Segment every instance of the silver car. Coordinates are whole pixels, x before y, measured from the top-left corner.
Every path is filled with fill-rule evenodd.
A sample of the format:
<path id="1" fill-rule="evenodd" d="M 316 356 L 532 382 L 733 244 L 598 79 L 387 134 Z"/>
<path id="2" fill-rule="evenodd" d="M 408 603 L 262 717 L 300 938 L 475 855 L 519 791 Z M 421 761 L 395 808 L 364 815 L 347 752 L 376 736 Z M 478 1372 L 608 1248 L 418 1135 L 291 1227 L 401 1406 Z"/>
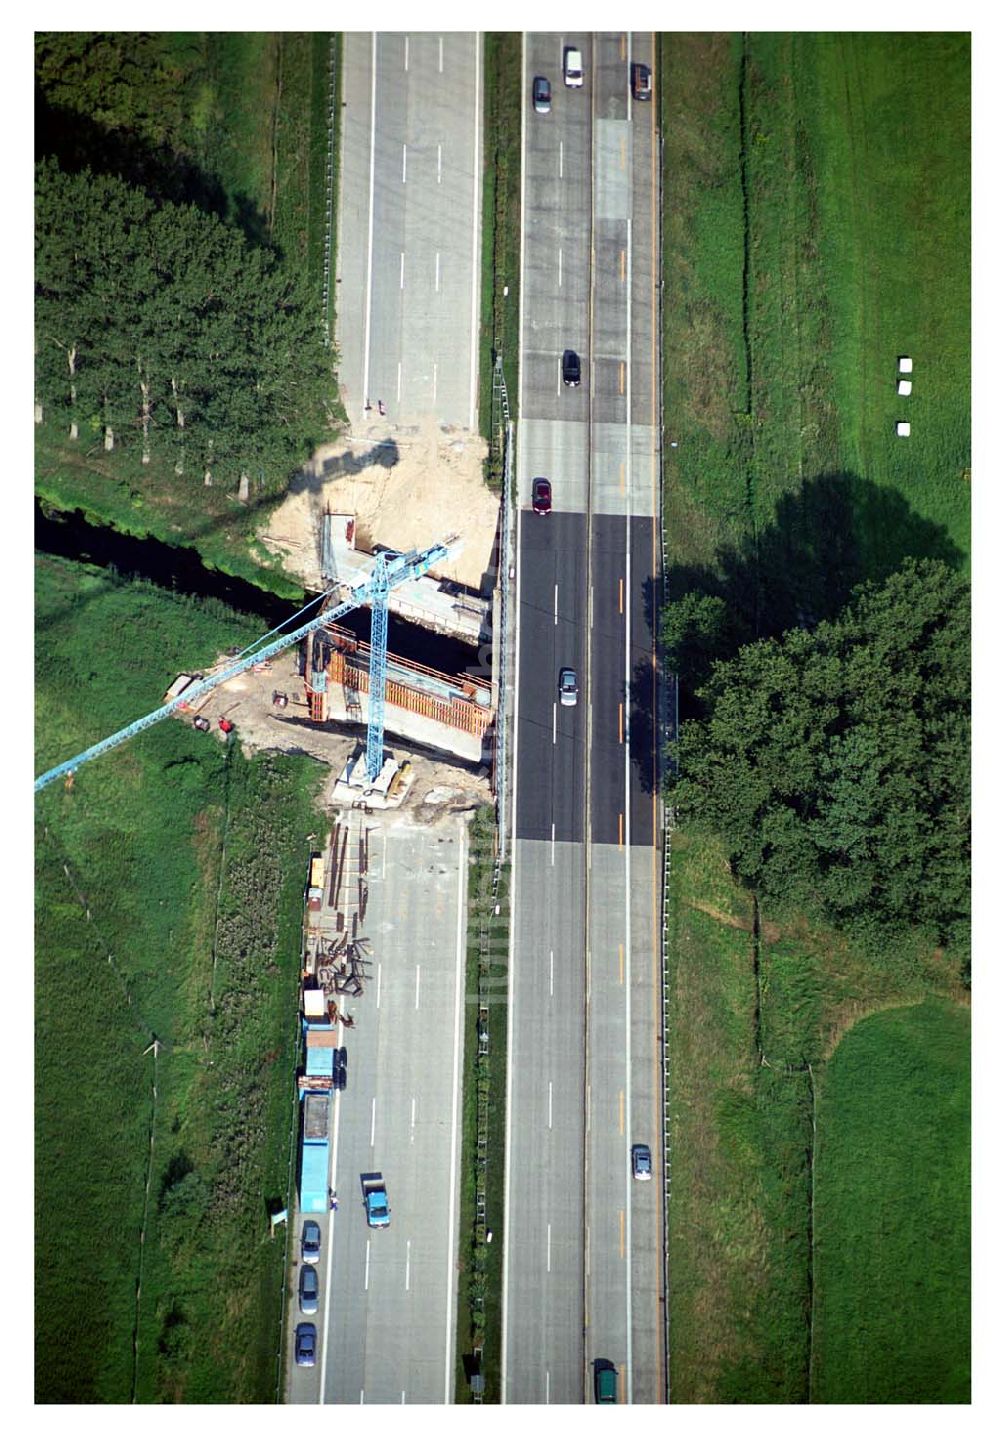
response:
<path id="1" fill-rule="evenodd" d="M 651 1179 L 651 1154 L 650 1147 L 645 1144 L 634 1144 L 631 1153 L 633 1179 L 639 1181 L 647 1181 Z"/>
<path id="2" fill-rule="evenodd" d="M 576 673 L 572 668 L 565 667 L 560 671 L 559 682 L 559 700 L 561 705 L 568 706 L 573 706 L 577 705 L 578 685 Z"/>
<path id="3" fill-rule="evenodd" d="M 299 1306 L 302 1313 L 309 1315 L 315 1314 L 318 1310 L 319 1286 L 318 1271 L 311 1265 L 303 1265 L 300 1271 L 299 1290 Z"/>

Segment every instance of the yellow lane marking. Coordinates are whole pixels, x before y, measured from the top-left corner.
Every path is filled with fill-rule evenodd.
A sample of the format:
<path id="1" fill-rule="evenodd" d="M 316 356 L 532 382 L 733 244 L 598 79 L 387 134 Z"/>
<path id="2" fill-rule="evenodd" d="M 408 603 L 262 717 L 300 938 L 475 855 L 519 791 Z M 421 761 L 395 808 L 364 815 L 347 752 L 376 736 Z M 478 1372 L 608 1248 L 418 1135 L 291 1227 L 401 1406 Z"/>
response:
<path id="1" fill-rule="evenodd" d="M 623 813 L 620 811 L 618 818 L 618 824 L 619 838 L 618 845 L 619 849 L 623 849 Z"/>
<path id="2" fill-rule="evenodd" d="M 623 577 L 620 577 L 619 584 L 619 613 L 624 614 L 623 601 Z"/>
<path id="3" fill-rule="evenodd" d="M 618 712 L 619 730 L 619 744 L 623 743 L 623 702 L 619 702 Z"/>
<path id="4" fill-rule="evenodd" d="M 620 252 L 620 280 L 624 283 L 626 276 L 626 253 L 623 248 Z"/>
<path id="5" fill-rule="evenodd" d="M 625 384 L 625 365 L 624 361 L 620 361 L 619 366 L 619 393 L 623 395 Z"/>

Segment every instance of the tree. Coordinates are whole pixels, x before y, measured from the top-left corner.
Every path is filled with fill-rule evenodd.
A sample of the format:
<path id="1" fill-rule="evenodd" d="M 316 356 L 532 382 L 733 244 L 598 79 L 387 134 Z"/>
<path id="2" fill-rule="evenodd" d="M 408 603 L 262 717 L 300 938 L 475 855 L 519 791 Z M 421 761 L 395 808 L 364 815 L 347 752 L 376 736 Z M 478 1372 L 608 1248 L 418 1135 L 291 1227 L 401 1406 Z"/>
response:
<path id="1" fill-rule="evenodd" d="M 943 942 L 966 944 L 970 907 L 970 599 L 967 583 L 940 560 L 909 560 L 883 584 L 861 586 L 837 620 L 745 646 L 733 660 L 717 663 L 699 694 L 705 717 L 685 724 L 679 740 L 675 802 L 682 813 L 707 820 L 725 836 L 735 872 L 765 895 L 798 900 L 818 898 L 834 921 L 887 931 L 912 923 L 930 928 Z"/>

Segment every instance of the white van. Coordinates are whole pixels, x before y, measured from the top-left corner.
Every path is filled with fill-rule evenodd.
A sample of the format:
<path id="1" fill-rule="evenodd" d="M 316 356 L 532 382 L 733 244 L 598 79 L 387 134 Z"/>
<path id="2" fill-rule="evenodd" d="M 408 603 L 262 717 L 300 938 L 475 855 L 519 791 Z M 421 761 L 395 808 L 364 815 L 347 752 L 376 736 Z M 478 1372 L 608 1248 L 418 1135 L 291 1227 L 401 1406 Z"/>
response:
<path id="1" fill-rule="evenodd" d="M 566 47 L 564 51 L 564 80 L 567 87 L 575 88 L 583 86 L 583 76 L 582 55 L 580 50 L 572 47 Z"/>

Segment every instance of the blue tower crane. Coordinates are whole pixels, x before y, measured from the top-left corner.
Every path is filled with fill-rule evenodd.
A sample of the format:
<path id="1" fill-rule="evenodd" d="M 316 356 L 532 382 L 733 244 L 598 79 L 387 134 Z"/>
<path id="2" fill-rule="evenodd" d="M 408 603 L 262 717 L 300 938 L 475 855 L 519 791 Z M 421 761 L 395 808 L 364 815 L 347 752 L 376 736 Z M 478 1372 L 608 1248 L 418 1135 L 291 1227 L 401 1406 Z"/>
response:
<path id="1" fill-rule="evenodd" d="M 181 695 L 36 778 L 33 785 L 36 793 L 60 777 L 66 775 L 166 718 L 182 704 L 186 704 L 296 643 L 304 637 L 364 603 L 371 603 L 373 636 L 370 683 L 371 692 L 366 767 L 371 780 L 381 771 L 383 735 L 388 593 L 398 583 L 421 576 L 448 554 L 449 544 L 437 544 L 422 551 L 413 551 L 388 557 L 383 553 L 378 554 L 372 578 L 354 589 L 349 598 L 295 629 L 248 653 L 218 673 L 188 686 Z"/>

